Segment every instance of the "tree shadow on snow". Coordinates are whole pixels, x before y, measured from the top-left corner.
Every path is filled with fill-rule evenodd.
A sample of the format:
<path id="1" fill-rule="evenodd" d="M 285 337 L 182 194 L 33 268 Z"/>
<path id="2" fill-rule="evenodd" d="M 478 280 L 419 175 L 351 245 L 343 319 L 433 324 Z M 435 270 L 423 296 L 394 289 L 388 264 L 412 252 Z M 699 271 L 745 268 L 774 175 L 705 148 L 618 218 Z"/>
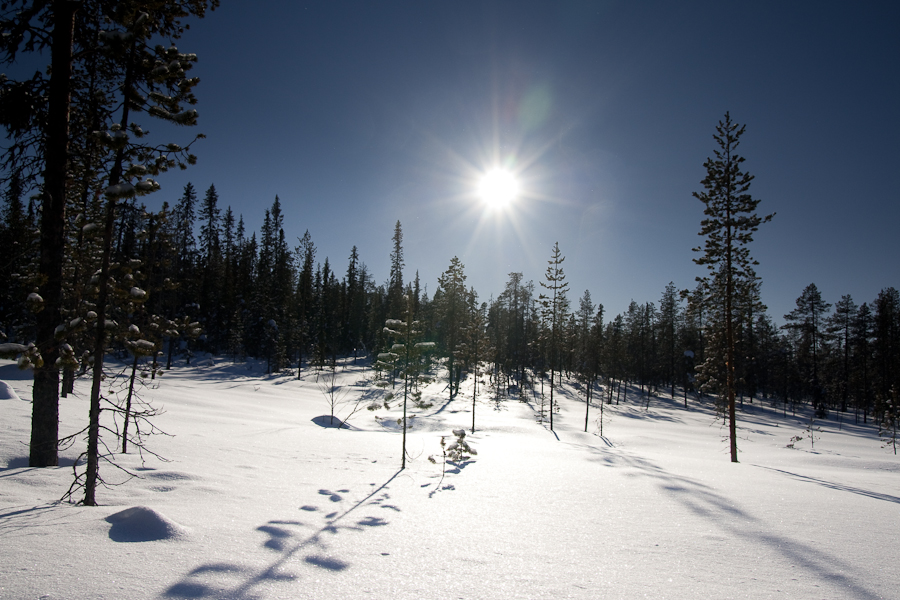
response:
<path id="1" fill-rule="evenodd" d="M 20 531 L 29 534 L 33 534 L 45 527 L 51 528 L 59 525 L 65 517 L 75 513 L 65 510 L 69 507 L 58 505 L 42 505 L 27 507 L 11 507 L 0 513 L 0 539 L 4 539 Z M 58 514 L 58 518 L 48 518 L 48 514 Z M 12 544 L 7 541 L 3 544 Z"/>
<path id="2" fill-rule="evenodd" d="M 871 498 L 900 504 L 900 497 L 882 493 L 876 492 L 808 476 L 802 475 L 779 469 L 758 465 L 750 465 L 760 468 L 780 473 L 797 480 L 816 484 L 831 489 L 848 492 Z"/>
<path id="3" fill-rule="evenodd" d="M 209 563 L 192 569 L 182 579 L 165 590 L 162 595 L 167 598 L 210 598 L 236 600 L 257 599 L 260 586 L 276 582 L 291 583 L 302 579 L 301 575 L 287 570 L 296 563 L 295 557 L 302 556 L 302 563 L 311 567 L 337 573 L 349 568 L 351 564 L 328 552 L 330 537 L 345 532 L 361 532 L 390 524 L 385 518 L 374 514 L 358 515 L 358 511 L 363 507 L 399 512 L 400 508 L 389 503 L 390 497 L 387 490 L 391 482 L 403 471 L 399 470 L 386 481 L 357 502 L 341 510 L 348 489 L 333 490 L 321 489 L 319 493 L 327 503 L 322 507 L 312 504 L 302 506 L 298 509 L 313 520 L 272 520 L 256 528 L 257 532 L 266 535 L 261 547 L 275 553 L 274 559 L 263 567 L 250 567 L 236 563 L 225 562 Z"/>
<path id="4" fill-rule="evenodd" d="M 19 473 L 4 472 L 21 469 L 29 469 L 29 456 L 22 456 L 9 459 L 5 467 L 0 467 L 0 478 L 10 476 Z M 72 467 L 75 463 L 75 459 L 60 456 L 58 462 L 57 468 L 62 467 Z"/>
<path id="5" fill-rule="evenodd" d="M 620 404 L 617 408 L 616 416 L 634 419 L 638 419 L 652 421 L 661 421 L 675 423 L 683 423 L 682 419 L 675 416 L 663 414 L 658 412 L 651 412 L 642 407 Z M 606 406 L 611 407 L 616 406 L 607 404 Z"/>
<path id="6" fill-rule="evenodd" d="M 9 363 L 11 364 L 0 365 L 0 380 L 5 381 L 33 381 L 33 371 L 30 369 L 19 369 L 17 363 Z"/>
<path id="7" fill-rule="evenodd" d="M 760 530 L 763 523 L 756 517 L 738 507 L 734 501 L 718 493 L 711 487 L 689 477 L 674 474 L 648 460 L 622 452 L 602 453 L 598 448 L 597 453 L 606 466 L 632 469 L 631 475 L 653 479 L 667 497 L 677 502 L 696 515 L 708 520 L 733 540 L 754 539 L 789 559 L 791 563 L 808 572 L 815 578 L 846 590 L 847 596 L 867 600 L 876 600 L 883 597 L 866 587 L 864 582 L 852 575 L 855 571 L 853 565 L 832 554 L 828 553 L 796 539 Z M 865 491 L 837 485 L 833 488 L 858 493 Z M 889 496 L 879 498 L 897 502 L 897 498 Z M 815 481 L 821 484 L 829 483 L 821 480 Z"/>

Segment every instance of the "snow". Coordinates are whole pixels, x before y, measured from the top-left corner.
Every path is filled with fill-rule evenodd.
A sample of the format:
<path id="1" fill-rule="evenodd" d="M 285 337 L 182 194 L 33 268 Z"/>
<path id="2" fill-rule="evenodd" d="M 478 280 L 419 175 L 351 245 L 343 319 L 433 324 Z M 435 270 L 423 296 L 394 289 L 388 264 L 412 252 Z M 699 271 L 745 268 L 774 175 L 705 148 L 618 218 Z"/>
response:
<path id="1" fill-rule="evenodd" d="M 126 509 L 106 517 L 106 521 L 112 524 L 109 533 L 109 539 L 118 542 L 141 542 L 163 540 L 179 540 L 187 535 L 186 529 L 150 508 L 139 506 Z"/>
<path id="2" fill-rule="evenodd" d="M 121 198 L 133 196 L 135 192 L 134 185 L 126 182 L 108 186 L 105 191 L 105 195 L 111 198 Z M 120 134 L 123 132 L 116 132 L 116 134 Z"/>
<path id="3" fill-rule="evenodd" d="M 28 348 L 28 346 L 22 344 L 14 343 L 0 343 L 0 355 L 5 356 L 14 356 L 21 353 L 25 352 Z"/>
<path id="4" fill-rule="evenodd" d="M 445 382 L 429 385 L 422 395 L 435 407 L 413 413 L 406 470 L 400 471 L 399 402 L 387 410 L 350 412 L 356 399 L 367 403 L 382 396 L 361 364 L 338 365 L 338 384 L 350 392 L 334 413 L 348 428 L 330 426 L 329 406 L 312 370 L 267 376 L 259 363 L 234 365 L 222 359 L 199 361 L 208 366 L 178 366 L 141 393 L 164 411 L 153 422 L 173 437 L 155 435 L 147 444 L 169 462 L 128 453 L 117 459 L 141 477 L 98 492 L 99 508 L 56 503 L 71 483 L 72 467 L 85 444 L 61 451 L 60 468 L 27 468 L 30 404 L 4 401 L 0 429 L 0 599 L 127 598 L 318 598 L 714 598 L 871 599 L 900 597 L 896 532 L 900 499 L 900 460 L 881 446 L 874 427 L 822 419 L 813 452 L 807 438 L 788 450 L 787 443 L 806 428 L 808 414 L 786 415 L 766 402 L 745 403 L 739 415 L 740 464 L 730 464 L 724 430 L 709 401 L 651 398 L 648 409 L 632 389 L 627 404 L 604 406 L 604 437 L 599 437 L 594 406 L 588 433 L 584 433 L 584 406 L 574 385 L 558 388 L 554 433 L 539 419 L 539 399 L 494 399 L 488 387 L 476 404 L 476 431 L 464 437 L 479 451 L 470 461 L 442 465 L 440 439 L 472 424 L 471 378 L 464 380 L 459 398 L 448 402 Z M 74 394 L 60 400 L 60 434 L 75 433 L 87 422 L 89 381 L 78 379 Z M 31 398 L 30 374 L 2 360 L 0 378 L 22 399 Z M 124 481 L 121 472 L 104 464 L 101 473 L 111 482 Z"/>
<path id="5" fill-rule="evenodd" d="M 0 400 L 18 400 L 20 399 L 15 390 L 7 383 L 3 381 L 0 381 Z"/>

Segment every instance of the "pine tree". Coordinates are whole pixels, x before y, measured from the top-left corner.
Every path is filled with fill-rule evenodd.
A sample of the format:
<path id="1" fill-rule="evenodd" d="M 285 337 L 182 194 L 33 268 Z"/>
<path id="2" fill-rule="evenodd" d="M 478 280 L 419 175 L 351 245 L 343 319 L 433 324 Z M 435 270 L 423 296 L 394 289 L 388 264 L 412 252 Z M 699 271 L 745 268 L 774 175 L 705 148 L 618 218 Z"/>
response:
<path id="1" fill-rule="evenodd" d="M 431 342 L 422 342 L 416 341 L 421 337 L 420 322 L 413 320 L 413 305 L 411 297 L 407 295 L 404 299 L 406 305 L 405 316 L 403 320 L 389 319 L 385 322 L 384 332 L 395 340 L 392 344 L 390 352 L 379 355 L 379 360 L 389 360 L 393 368 L 400 367 L 399 375 L 403 378 L 403 414 L 400 424 L 402 428 L 402 448 L 401 469 L 405 469 L 406 457 L 406 441 L 408 425 L 408 399 L 413 399 L 415 405 L 419 408 L 427 408 L 432 405 L 421 402 L 421 393 L 418 389 L 418 384 L 421 379 L 421 369 L 419 359 L 421 353 L 429 350 L 435 345 Z"/>
<path id="2" fill-rule="evenodd" d="M 568 284 L 565 280 L 565 275 L 561 265 L 565 259 L 561 254 L 557 241 L 554 245 L 545 275 L 545 281 L 540 282 L 541 286 L 548 291 L 548 295 L 541 294 L 540 298 L 544 319 L 549 327 L 549 337 L 548 356 L 550 367 L 550 430 L 553 431 L 554 400 L 554 376 L 558 361 L 558 345 L 561 334 L 562 326 L 565 320 L 568 305 L 566 295 Z"/>
<path id="3" fill-rule="evenodd" d="M 710 275 L 698 279 L 713 304 L 721 308 L 721 319 L 716 325 L 717 332 L 722 334 L 722 353 L 715 359 L 725 366 L 731 462 L 738 462 L 735 405 L 735 345 L 735 302 L 738 280 L 747 276 L 755 262 L 750 256 L 748 245 L 759 225 L 770 220 L 774 214 L 763 217 L 756 216 L 758 201 L 747 192 L 754 177 L 740 169 L 745 159 L 737 154 L 740 139 L 746 128 L 731 121 L 730 114 L 726 112 L 724 120 L 718 123 L 714 137 L 719 148 L 714 151 L 716 158 L 709 158 L 704 164 L 708 175 L 701 181 L 705 191 L 692 194 L 705 205 L 704 212 L 707 218 L 702 221 L 700 235 L 706 238 L 704 247 L 693 249 L 704 254 L 693 262 L 709 268 Z"/>
<path id="4" fill-rule="evenodd" d="M 110 151 L 110 167 L 105 191 L 107 211 L 104 250 L 100 270 L 100 287 L 96 307 L 99 323 L 105 323 L 108 294 L 105 284 L 110 272 L 111 237 L 117 200 L 156 191 L 160 186 L 148 176 L 156 175 L 176 165 L 183 168 L 195 162 L 195 157 L 187 152 L 190 146 L 183 147 L 174 143 L 151 145 L 138 141 L 144 134 L 139 125 L 133 122 L 130 110 L 146 110 L 149 116 L 180 125 L 194 125 L 198 116 L 195 110 L 183 110 L 183 104 L 196 104 L 192 89 L 199 80 L 186 77 L 186 72 L 196 60 L 196 56 L 180 53 L 174 45 L 166 48 L 159 44 L 151 47 L 150 41 L 154 36 L 177 37 L 180 33 L 180 19 L 191 13 L 182 12 L 185 7 L 170 6 L 150 13 L 137 11 L 135 6 L 120 12 L 114 29 L 103 37 L 110 53 L 121 61 L 121 95 L 126 99 L 116 122 L 110 124 L 102 139 Z M 98 463 L 100 389 L 106 340 L 103 326 L 98 328 L 95 346 L 85 485 L 84 505 L 94 505 Z M 136 140 L 130 144 L 127 132 L 132 132 Z M 204 4 L 192 8 L 201 12 L 206 9 Z"/>

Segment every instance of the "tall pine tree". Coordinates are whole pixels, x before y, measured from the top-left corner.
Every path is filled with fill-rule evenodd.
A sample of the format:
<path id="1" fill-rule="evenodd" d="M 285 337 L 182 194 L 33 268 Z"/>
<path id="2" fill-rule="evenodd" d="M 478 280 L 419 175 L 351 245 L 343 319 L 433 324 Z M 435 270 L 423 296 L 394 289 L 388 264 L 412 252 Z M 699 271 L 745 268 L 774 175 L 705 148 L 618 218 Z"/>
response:
<path id="1" fill-rule="evenodd" d="M 712 359 L 724 364 L 726 375 L 725 387 L 727 398 L 731 462 L 738 462 L 735 405 L 736 382 L 735 377 L 735 347 L 736 299 L 739 280 L 746 277 L 756 262 L 751 258 L 748 246 L 761 223 L 769 221 L 775 214 L 760 218 L 755 212 L 760 201 L 749 194 L 750 185 L 754 177 L 740 168 L 745 158 L 736 153 L 746 126 L 733 123 L 728 112 L 718 124 L 713 137 L 719 147 L 714 152 L 714 158 L 708 158 L 704 165 L 708 174 L 701 182 L 705 190 L 692 194 L 703 203 L 706 217 L 701 223 L 700 235 L 705 238 L 705 246 L 693 249 L 704 254 L 693 262 L 708 268 L 709 275 L 697 279 L 703 286 L 710 302 L 719 308 L 721 317 L 715 325 L 722 336 L 724 351 Z"/>

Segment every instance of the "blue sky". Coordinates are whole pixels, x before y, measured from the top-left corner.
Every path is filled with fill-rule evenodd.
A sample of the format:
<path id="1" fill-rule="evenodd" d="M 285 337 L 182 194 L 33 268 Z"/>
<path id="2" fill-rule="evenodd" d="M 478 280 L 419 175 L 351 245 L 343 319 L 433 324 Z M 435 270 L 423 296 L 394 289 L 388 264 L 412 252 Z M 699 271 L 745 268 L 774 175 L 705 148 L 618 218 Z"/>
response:
<path id="1" fill-rule="evenodd" d="M 178 47 L 198 54 L 199 128 L 208 138 L 195 145 L 200 164 L 184 172 L 161 176 L 162 191 L 147 199 L 149 207 L 176 201 L 188 180 L 202 193 L 214 182 L 223 204 L 242 214 L 249 229 L 256 230 L 277 193 L 284 208 L 286 235 L 293 245 L 308 228 L 319 251 L 342 274 L 353 244 L 378 283 L 387 280 L 394 222 L 402 221 L 407 281 L 418 271 L 431 296 L 452 257 L 458 255 L 482 301 L 501 292 L 510 272 L 517 271 L 536 283 L 542 279 L 553 243 L 559 242 L 574 304 L 586 288 L 607 308 L 607 319 L 625 310 L 629 301 L 658 301 L 668 281 L 687 289 L 703 271 L 693 263 L 703 205 L 690 194 L 701 189 L 704 160 L 714 152 L 713 129 L 726 112 L 748 127 L 740 148 L 762 213 L 778 212 L 758 233 L 751 252 L 760 261 L 763 300 L 778 323 L 807 285 L 814 282 L 830 303 L 849 293 L 859 303 L 873 300 L 882 287 L 900 287 L 898 164 L 900 160 L 900 4 L 889 2 L 517 2 L 229 2 L 193 25 Z M 505 213 L 485 212 L 474 193 L 478 174 L 498 164 L 514 169 L 521 181 L 523 197 Z"/>

